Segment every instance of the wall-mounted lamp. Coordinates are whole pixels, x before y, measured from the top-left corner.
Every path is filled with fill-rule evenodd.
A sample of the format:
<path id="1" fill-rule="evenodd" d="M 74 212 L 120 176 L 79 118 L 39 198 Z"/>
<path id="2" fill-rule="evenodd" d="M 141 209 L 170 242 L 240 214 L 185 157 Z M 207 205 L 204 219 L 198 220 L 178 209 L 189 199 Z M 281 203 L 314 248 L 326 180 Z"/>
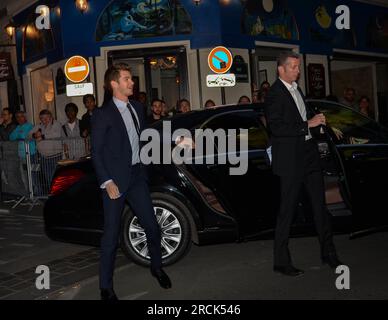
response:
<path id="1" fill-rule="evenodd" d="M 15 23 L 14 23 L 12 19 L 11 19 L 9 23 L 5 26 L 5 30 L 8 35 L 12 41 L 13 36 L 15 32 L 15 28 L 17 27 Z"/>
<path id="2" fill-rule="evenodd" d="M 75 4 L 77 9 L 83 14 L 84 12 L 88 10 L 89 4 L 88 5 L 88 0 L 75 0 Z"/>
<path id="3" fill-rule="evenodd" d="M 193 0 L 196 6 L 198 6 L 201 2 L 201 0 Z"/>
<path id="4" fill-rule="evenodd" d="M 231 0 L 220 0 L 220 4 L 224 6 L 226 6 L 230 4 L 231 2 Z"/>

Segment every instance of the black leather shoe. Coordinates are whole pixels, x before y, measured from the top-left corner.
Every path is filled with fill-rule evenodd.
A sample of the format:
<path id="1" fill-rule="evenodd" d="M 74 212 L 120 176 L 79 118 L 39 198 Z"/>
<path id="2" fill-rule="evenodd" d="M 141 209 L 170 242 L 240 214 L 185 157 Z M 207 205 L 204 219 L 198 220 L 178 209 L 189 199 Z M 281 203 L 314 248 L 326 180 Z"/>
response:
<path id="1" fill-rule="evenodd" d="M 322 262 L 322 264 L 326 264 L 330 266 L 332 269 L 336 269 L 339 266 L 344 264 L 338 259 L 338 258 L 336 254 L 331 254 L 333 255 L 324 256 L 321 258 Z"/>
<path id="2" fill-rule="evenodd" d="M 116 295 L 113 289 L 100 289 L 101 300 L 110 301 L 117 301 L 119 300 Z"/>
<path id="3" fill-rule="evenodd" d="M 172 284 L 171 285 L 171 281 L 167 274 L 161 268 L 159 269 L 151 269 L 151 273 L 158 281 L 160 286 L 165 289 L 171 288 Z"/>
<path id="4" fill-rule="evenodd" d="M 293 277 L 299 276 L 305 273 L 303 272 L 305 271 L 295 268 L 294 266 L 290 265 L 288 266 L 274 266 L 273 270 L 275 271 L 273 272 L 281 273 L 281 274 Z"/>

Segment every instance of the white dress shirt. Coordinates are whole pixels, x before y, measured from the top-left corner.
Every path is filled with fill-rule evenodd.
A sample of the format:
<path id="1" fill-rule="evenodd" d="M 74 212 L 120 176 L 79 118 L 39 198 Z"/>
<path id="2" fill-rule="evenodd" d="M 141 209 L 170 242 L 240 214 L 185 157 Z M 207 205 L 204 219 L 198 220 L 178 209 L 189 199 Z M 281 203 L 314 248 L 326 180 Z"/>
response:
<path id="1" fill-rule="evenodd" d="M 279 78 L 283 83 L 289 91 L 294 100 L 300 114 L 303 120 L 303 121 L 307 121 L 307 116 L 306 107 L 304 103 L 303 99 L 299 91 L 298 90 L 298 85 L 295 81 L 290 84 L 287 82 Z M 306 141 L 312 138 L 309 128 L 308 131 L 308 135 L 304 136 Z"/>

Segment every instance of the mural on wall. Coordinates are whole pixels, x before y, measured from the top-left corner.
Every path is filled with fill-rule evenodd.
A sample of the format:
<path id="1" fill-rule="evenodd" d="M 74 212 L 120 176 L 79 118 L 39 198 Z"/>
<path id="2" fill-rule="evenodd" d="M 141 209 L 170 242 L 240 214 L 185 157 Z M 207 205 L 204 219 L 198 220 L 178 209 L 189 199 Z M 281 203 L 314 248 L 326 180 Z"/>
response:
<path id="1" fill-rule="evenodd" d="M 48 29 L 38 30 L 35 25 L 36 16 L 34 12 L 34 14 L 30 15 L 28 20 L 25 26 L 21 29 L 23 33 L 22 42 L 23 40 L 23 61 L 31 59 L 35 57 L 46 53 L 54 48 L 54 40 L 53 36 L 52 29 Z"/>
<path id="2" fill-rule="evenodd" d="M 242 33 L 255 36 L 258 35 L 274 37 L 289 40 L 299 40 L 299 33 L 294 14 L 289 8 L 287 0 L 240 0 L 243 7 L 243 10 L 241 20 Z"/>
<path id="3" fill-rule="evenodd" d="M 325 4 L 320 4 L 314 9 L 313 16 L 314 16 L 310 27 L 310 32 L 311 40 L 315 42 L 324 43 L 337 47 L 356 48 L 356 38 L 355 34 L 353 30 L 338 30 L 335 25 L 337 16 L 335 14 L 335 4 L 332 0 L 330 3 Z"/>
<path id="4" fill-rule="evenodd" d="M 105 9 L 98 20 L 96 32 L 96 40 L 99 41 L 125 40 L 133 38 L 150 37 L 181 34 L 190 34 L 192 30 L 192 23 L 188 14 L 181 4 L 179 0 L 114 0 Z"/>
<path id="5" fill-rule="evenodd" d="M 388 49 L 388 14 L 381 15 L 370 17 L 367 27 L 367 46 L 373 48 L 384 49 Z"/>

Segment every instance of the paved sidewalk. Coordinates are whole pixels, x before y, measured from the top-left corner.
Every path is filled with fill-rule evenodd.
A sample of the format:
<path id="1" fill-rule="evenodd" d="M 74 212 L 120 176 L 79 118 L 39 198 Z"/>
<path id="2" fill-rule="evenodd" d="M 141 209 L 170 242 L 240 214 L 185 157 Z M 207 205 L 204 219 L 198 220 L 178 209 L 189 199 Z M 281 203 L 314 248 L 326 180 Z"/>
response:
<path id="1" fill-rule="evenodd" d="M 30 212 L 26 206 L 18 206 L 15 210 L 11 208 L 14 203 L 0 204 L 0 299 L 23 300 L 37 299 L 46 297 L 48 293 L 60 290 L 80 281 L 98 275 L 99 250 L 97 248 L 53 241 L 45 235 L 42 210 L 42 204 L 33 207 Z M 34 273 L 38 265 L 47 265 L 50 269 L 50 290 L 38 290 L 35 286 L 35 281 L 39 274 Z M 116 261 L 119 266 L 129 261 L 121 254 Z"/>
<path id="2" fill-rule="evenodd" d="M 317 238 L 305 238 L 291 239 L 290 246 L 295 265 L 305 270 L 305 275 L 296 278 L 283 276 L 272 271 L 272 260 L 273 240 L 268 240 L 234 244 L 225 244 L 199 247 L 195 246 L 184 259 L 173 265 L 165 268 L 172 281 L 172 288 L 167 290 L 160 288 L 157 282 L 150 274 L 149 269 L 133 264 L 126 264 L 116 269 L 114 282 L 117 295 L 122 300 L 215 300 L 308 299 L 341 300 L 364 299 L 388 299 L 388 233 L 377 233 L 364 238 L 350 240 L 344 235 L 334 237 L 341 259 L 350 267 L 350 290 L 338 290 L 335 285 L 338 274 L 327 266 L 320 265 L 319 247 Z M 93 277 L 62 290 L 48 295 L 46 299 L 65 300 L 69 299 L 80 300 L 90 300 L 99 299 L 98 277 Z"/>

